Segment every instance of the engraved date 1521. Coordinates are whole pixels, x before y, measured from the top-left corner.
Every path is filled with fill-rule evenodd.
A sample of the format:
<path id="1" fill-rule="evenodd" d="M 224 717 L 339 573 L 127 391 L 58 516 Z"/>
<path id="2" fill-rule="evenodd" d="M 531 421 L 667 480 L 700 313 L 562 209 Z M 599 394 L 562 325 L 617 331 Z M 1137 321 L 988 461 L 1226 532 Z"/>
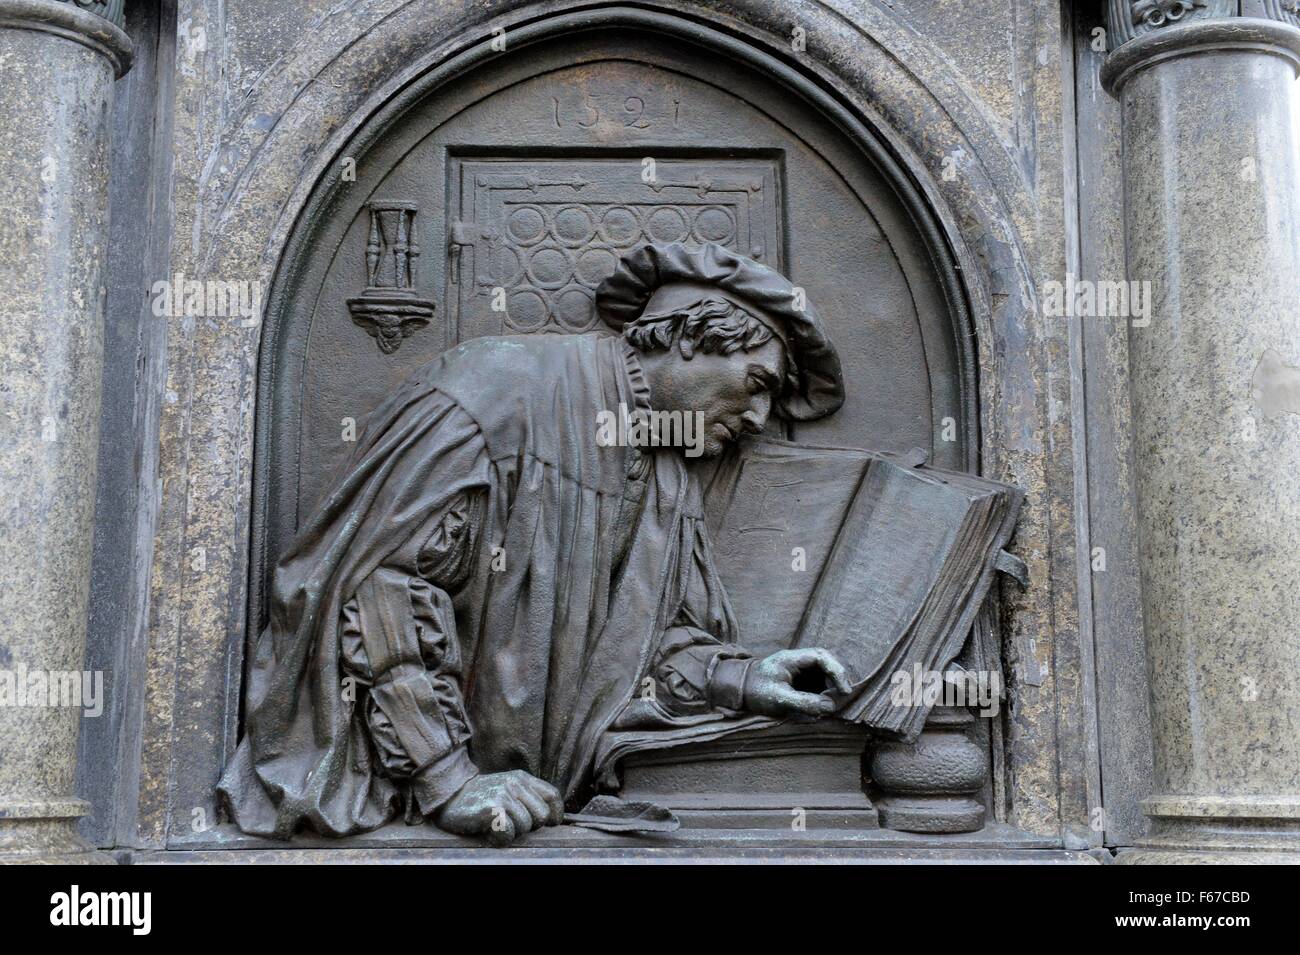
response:
<path id="1" fill-rule="evenodd" d="M 576 127 L 584 129 L 591 129 L 602 123 L 619 125 L 629 129 L 648 129 L 658 125 L 668 125 L 675 129 L 680 122 L 681 102 L 675 98 L 668 103 L 648 108 L 645 99 L 638 95 L 625 95 L 620 102 L 611 103 L 595 99 L 588 94 L 583 96 L 582 103 L 565 103 L 557 96 L 552 97 L 553 108 L 552 117 L 555 128 Z"/>

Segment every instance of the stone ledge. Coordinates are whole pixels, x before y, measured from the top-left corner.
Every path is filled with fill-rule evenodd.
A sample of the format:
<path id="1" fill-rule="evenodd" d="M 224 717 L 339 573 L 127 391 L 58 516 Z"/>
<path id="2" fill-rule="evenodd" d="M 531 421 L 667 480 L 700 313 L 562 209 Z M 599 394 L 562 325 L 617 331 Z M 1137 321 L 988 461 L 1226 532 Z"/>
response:
<path id="1" fill-rule="evenodd" d="M 1148 816 L 1178 818 L 1265 820 L 1300 820 L 1300 796 L 1280 795 L 1243 795 L 1239 796 L 1175 795 L 1166 794 L 1147 798 L 1142 804 L 1143 810 Z"/>
<path id="2" fill-rule="evenodd" d="M 1300 865 L 1300 852 L 1293 852 L 1262 850 L 1200 850 L 1148 847 L 1124 848 L 1117 853 L 1114 864 L 1123 865 Z"/>
<path id="3" fill-rule="evenodd" d="M 229 824 L 186 837 L 174 838 L 165 852 L 190 851 L 249 852 L 382 851 L 413 850 L 436 855 L 447 852 L 504 852 L 508 855 L 523 851 L 609 851 L 616 854 L 637 851 L 679 850 L 725 852 L 748 850 L 812 853 L 831 850 L 965 851 L 989 852 L 1061 849 L 1058 838 L 1031 834 L 1004 824 L 992 824 L 974 833 L 928 835 L 878 829 L 810 829 L 802 831 L 763 829 L 684 828 L 673 833 L 657 835 L 617 835 L 568 825 L 538 830 L 506 850 L 493 850 L 472 839 L 449 834 L 428 825 L 410 826 L 395 822 L 374 832 L 334 840 L 305 833 L 286 843 L 245 835 Z"/>
<path id="4" fill-rule="evenodd" d="M 707 848 L 548 849 L 519 847 L 508 849 L 289 849 L 181 851 L 123 851 L 117 854 L 120 862 L 135 865 L 217 864 L 507 864 L 526 865 L 549 864 L 830 864 L 857 865 L 960 864 L 975 865 L 1098 865 L 1110 862 L 1091 852 L 1054 849 L 883 849 L 724 849 Z"/>

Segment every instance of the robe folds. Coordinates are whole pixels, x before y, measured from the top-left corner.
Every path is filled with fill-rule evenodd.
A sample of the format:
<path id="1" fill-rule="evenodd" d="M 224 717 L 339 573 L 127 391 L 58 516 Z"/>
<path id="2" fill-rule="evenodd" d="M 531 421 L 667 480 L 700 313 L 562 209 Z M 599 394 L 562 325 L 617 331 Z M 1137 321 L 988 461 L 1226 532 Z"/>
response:
<path id="1" fill-rule="evenodd" d="M 523 769 L 556 785 L 570 805 L 588 794 L 613 739 L 666 740 L 753 722 L 736 714 L 748 655 L 735 644 L 735 622 L 710 554 L 699 488 L 678 451 L 603 446 L 597 439 L 599 412 L 648 405 L 636 355 L 617 337 L 590 335 L 479 338 L 453 348 L 408 378 L 368 419 L 349 460 L 273 574 L 269 617 L 250 660 L 244 734 L 218 788 L 231 815 L 243 831 L 286 839 L 303 826 L 323 834 L 344 835 L 375 829 L 402 813 L 416 819 L 444 802 L 474 774 Z M 643 693 L 648 681 L 662 688 L 658 698 Z"/>

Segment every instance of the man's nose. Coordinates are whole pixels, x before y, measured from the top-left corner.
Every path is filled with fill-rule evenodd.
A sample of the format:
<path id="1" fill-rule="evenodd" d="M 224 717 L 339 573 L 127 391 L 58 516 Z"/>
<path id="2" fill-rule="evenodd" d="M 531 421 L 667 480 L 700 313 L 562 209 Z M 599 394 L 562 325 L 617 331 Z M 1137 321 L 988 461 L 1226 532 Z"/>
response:
<path id="1" fill-rule="evenodd" d="M 764 401 L 760 407 L 752 407 L 740 417 L 745 431 L 751 434 L 758 434 L 762 432 L 767 419 L 770 407 L 770 401 Z"/>

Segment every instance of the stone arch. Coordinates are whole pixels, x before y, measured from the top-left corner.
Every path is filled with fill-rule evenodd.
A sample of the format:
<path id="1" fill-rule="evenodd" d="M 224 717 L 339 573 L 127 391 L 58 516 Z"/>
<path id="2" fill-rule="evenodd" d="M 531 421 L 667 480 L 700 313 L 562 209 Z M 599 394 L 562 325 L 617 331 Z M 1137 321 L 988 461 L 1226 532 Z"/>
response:
<path id="1" fill-rule="evenodd" d="M 596 20 L 603 33 L 619 29 L 667 35 L 726 56 L 768 76 L 833 122 L 892 188 L 925 242 L 943 292 L 945 331 L 953 346 L 956 362 L 945 373 L 955 378 L 960 410 L 951 423 L 960 427 L 961 460 L 944 462 L 974 468 L 978 461 L 978 402 L 971 316 L 971 294 L 961 279 L 961 269 L 935 215 L 916 183 L 918 169 L 910 170 L 882 140 L 819 83 L 775 59 L 749 40 L 728 35 L 711 26 L 659 11 L 618 7 L 601 9 Z M 255 505 L 265 507 L 267 489 L 298 481 L 299 475 L 277 466 L 283 458 L 297 460 L 300 435 L 275 433 L 276 426 L 296 427 L 302 411 L 299 398 L 308 361 L 302 341 L 308 330 L 286 328 L 286 320 L 310 323 L 311 316 L 287 307 L 287 302 L 309 292 L 294 281 L 303 272 L 300 260 L 323 219 L 334 214 L 348 221 L 356 212 L 356 201 L 346 207 L 342 195 L 352 189 L 342 161 L 335 161 L 333 174 L 319 180 L 287 245 L 272 289 L 262 343 L 259 382 L 259 477 L 254 496 Z M 502 51 L 481 43 L 411 81 L 362 123 L 344 147 L 355 170 L 402 120 L 448 86 L 498 57 Z M 593 26 L 592 11 L 554 14 L 501 35 L 514 51 L 561 35 L 571 39 Z M 274 555 L 268 553 L 267 541 L 283 540 L 287 516 L 261 512 L 255 513 L 253 587 L 255 603 Z"/>
<path id="2" fill-rule="evenodd" d="M 519 41 L 583 23 L 599 26 L 620 18 L 654 17 L 708 37 L 720 52 L 760 57 L 775 75 L 810 93 L 842 127 L 864 129 L 876 142 L 880 158 L 916 196 L 934 243 L 952 262 L 973 359 L 969 371 L 979 403 L 968 419 L 980 470 L 1030 489 L 1018 536 L 1039 586 L 1008 601 L 1010 629 L 1051 639 L 1053 612 L 1071 599 L 1069 573 L 1053 578 L 1053 528 L 1043 489 L 1054 465 L 1044 439 L 1050 424 L 1039 382 L 1049 364 L 1045 336 L 1035 322 L 1034 288 L 1013 210 L 1032 207 L 1025 175 L 998 134 L 996 123 L 962 88 L 961 81 L 924 42 L 883 8 L 867 7 L 846 16 L 817 1 L 787 7 L 779 19 L 762 0 L 737 0 L 703 9 L 666 2 L 627 6 L 562 0 L 541 6 L 513 0 L 484 4 L 412 0 L 390 4 L 367 22 L 349 10 L 332 12 L 249 96 L 210 154 L 204 199 L 193 214 L 191 246 L 195 272 L 257 276 L 272 289 L 269 313 L 294 272 L 294 231 L 307 218 L 363 128 L 382 135 L 382 115 L 423 84 L 449 83 L 486 54 L 494 27 Z M 240 659 L 265 564 L 257 505 L 262 499 L 251 462 L 264 459 L 266 430 L 255 419 L 270 413 L 269 402 L 258 402 L 257 380 L 273 374 L 276 328 L 238 338 L 200 326 L 185 329 L 169 346 L 175 374 L 192 382 L 170 424 L 165 418 L 163 456 L 176 455 L 185 490 L 165 495 L 156 563 L 183 577 L 187 548 L 206 546 L 204 595 L 187 607 L 155 607 L 158 625 L 178 642 L 225 647 L 224 704 L 202 736 L 216 772 L 237 734 Z M 204 372 L 199 356 L 244 370 L 237 390 Z M 1036 745 L 1032 760 L 1045 768 L 1056 764 L 1055 739 Z M 790 27 L 806 24 L 807 49 L 791 50 Z M 944 156 L 956 156 L 960 174 L 950 180 L 939 175 Z M 1041 709 L 1054 707 L 1050 684 L 1036 695 Z M 199 460 L 184 449 L 203 446 L 209 452 Z M 155 595 L 174 586 L 160 579 Z"/>

